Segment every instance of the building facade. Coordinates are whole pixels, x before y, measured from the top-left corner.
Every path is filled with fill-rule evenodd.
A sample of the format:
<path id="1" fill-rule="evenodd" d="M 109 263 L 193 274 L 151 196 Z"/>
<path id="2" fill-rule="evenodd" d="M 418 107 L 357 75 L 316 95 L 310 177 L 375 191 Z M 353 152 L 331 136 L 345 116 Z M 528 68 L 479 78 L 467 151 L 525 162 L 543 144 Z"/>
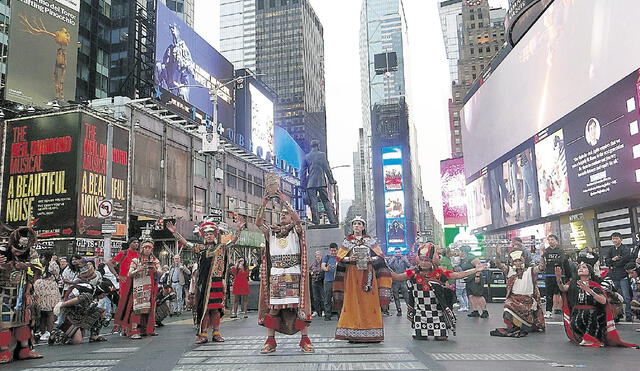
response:
<path id="1" fill-rule="evenodd" d="M 506 10 L 501 8 L 491 8 L 488 0 L 464 1 L 447 0 L 440 3 L 441 24 L 452 77 L 452 100 L 449 106 L 451 137 L 451 156 L 455 158 L 463 156 L 462 134 L 459 113 L 463 105 L 463 100 L 474 82 L 482 77 L 482 73 L 505 43 L 504 21 L 506 14 Z M 455 38 L 459 41 L 457 47 L 452 43 Z M 457 31 L 453 28 L 457 26 Z"/>
<path id="2" fill-rule="evenodd" d="M 256 0 L 256 66 L 255 70 L 266 84 L 277 93 L 279 98 L 276 106 L 275 123 L 287 130 L 306 152 L 310 151 L 310 142 L 314 139 L 319 139 L 321 150 L 326 151 L 326 114 L 324 73 L 324 50 L 323 27 L 308 0 Z"/>
<path id="3" fill-rule="evenodd" d="M 194 14 L 195 10 L 194 1 L 196 0 L 159 0 L 166 4 L 169 9 L 173 11 L 181 17 L 190 27 L 194 28 Z"/>
<path id="4" fill-rule="evenodd" d="M 256 0 L 220 0 L 220 52 L 233 64 L 236 69 L 244 68 L 255 71 L 256 67 Z"/>

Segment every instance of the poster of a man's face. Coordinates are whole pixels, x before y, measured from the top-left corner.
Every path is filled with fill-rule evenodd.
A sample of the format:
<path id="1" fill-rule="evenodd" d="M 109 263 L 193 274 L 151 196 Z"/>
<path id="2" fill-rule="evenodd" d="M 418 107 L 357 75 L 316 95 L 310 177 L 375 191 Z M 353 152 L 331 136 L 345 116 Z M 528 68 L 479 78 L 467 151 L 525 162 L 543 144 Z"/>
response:
<path id="1" fill-rule="evenodd" d="M 601 127 L 598 120 L 595 118 L 590 118 L 587 122 L 585 126 L 585 138 L 586 142 L 592 146 L 595 146 L 600 138 L 601 132 Z"/>

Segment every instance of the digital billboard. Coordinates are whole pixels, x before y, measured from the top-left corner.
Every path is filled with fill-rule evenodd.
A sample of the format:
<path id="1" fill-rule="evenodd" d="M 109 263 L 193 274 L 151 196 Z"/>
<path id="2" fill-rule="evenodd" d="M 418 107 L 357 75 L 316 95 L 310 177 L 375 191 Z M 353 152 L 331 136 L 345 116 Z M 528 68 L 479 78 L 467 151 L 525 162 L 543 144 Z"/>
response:
<path id="1" fill-rule="evenodd" d="M 11 4 L 11 20 L 9 28 L 9 40 L 5 96 L 6 100 L 36 107 L 45 107 L 48 102 L 56 101 L 63 105 L 68 100 L 75 100 L 77 54 L 78 50 L 78 33 L 80 0 L 59 0 L 39 1 L 13 0 Z"/>
<path id="2" fill-rule="evenodd" d="M 441 161 L 441 187 L 443 207 L 444 225 L 451 225 L 460 224 L 467 225 L 467 200 L 465 191 L 466 183 L 464 173 L 464 158 L 455 158 Z"/>
<path id="3" fill-rule="evenodd" d="M 562 128 L 552 132 L 546 129 L 534 137 L 535 144 L 536 164 L 541 214 L 542 218 L 543 217 L 568 211 L 571 209 L 569 183 L 565 150 L 565 142 Z"/>
<path id="4" fill-rule="evenodd" d="M 36 220 L 35 229 L 38 233 L 57 236 L 73 236 L 75 231 L 76 185 L 76 161 L 79 144 L 78 137 L 78 127 L 79 113 L 62 116 L 52 116 L 10 120 L 6 120 L 5 133 L 2 202 L 2 221 L 11 227 L 25 226 L 30 217 Z"/>
<path id="5" fill-rule="evenodd" d="M 249 83 L 249 87 L 251 104 L 251 136 L 253 152 L 262 158 L 269 158 L 269 152 L 272 156 L 274 153 L 274 103 L 253 84 Z"/>
<path id="6" fill-rule="evenodd" d="M 403 165 L 402 146 L 382 147 L 382 165 L 384 177 L 385 223 L 385 230 L 387 246 L 387 251 L 392 253 L 396 247 L 400 247 L 404 250 L 406 249 L 407 237 L 406 208 L 405 201 L 403 171 Z"/>
<path id="7" fill-rule="evenodd" d="M 468 203 L 468 217 L 469 227 L 472 229 L 489 226 L 492 222 L 489 177 L 485 170 L 479 177 L 468 184 L 466 188 L 466 192 Z"/>
<path id="8" fill-rule="evenodd" d="M 499 162 L 495 167 L 490 170 L 492 224 L 494 228 L 498 228 L 532 220 L 540 217 L 540 210 L 535 173 L 532 148 L 529 147 L 503 162 Z"/>
<path id="9" fill-rule="evenodd" d="M 564 127 L 566 154 L 568 165 L 569 184 L 572 209 L 578 209 L 638 194 L 640 189 L 640 143 L 639 124 L 640 120 L 638 100 L 640 71 L 636 70 L 623 79 L 602 92 L 557 122 L 557 126 Z"/>
<path id="10" fill-rule="evenodd" d="M 191 105 L 212 117 L 213 113 L 213 105 L 212 101 L 215 97 L 211 92 L 212 88 L 217 91 L 217 119 L 226 128 L 233 128 L 234 119 L 233 102 L 233 84 L 223 85 L 233 80 L 234 72 L 232 64 L 210 45 L 163 3 L 157 2 L 157 13 L 155 83 L 157 87 L 158 98 L 164 101 L 174 101 L 176 105 L 185 104 Z"/>
<path id="11" fill-rule="evenodd" d="M 634 22 L 625 22 L 631 15 L 640 13 L 640 1 L 634 0 L 603 1 L 599 0 L 554 0 L 532 26 L 476 92 L 468 97 L 461 114 L 463 147 L 465 155 L 465 174 L 468 178 L 609 87 L 622 79 L 638 67 L 640 48 L 630 46 L 640 44 L 640 35 Z"/>

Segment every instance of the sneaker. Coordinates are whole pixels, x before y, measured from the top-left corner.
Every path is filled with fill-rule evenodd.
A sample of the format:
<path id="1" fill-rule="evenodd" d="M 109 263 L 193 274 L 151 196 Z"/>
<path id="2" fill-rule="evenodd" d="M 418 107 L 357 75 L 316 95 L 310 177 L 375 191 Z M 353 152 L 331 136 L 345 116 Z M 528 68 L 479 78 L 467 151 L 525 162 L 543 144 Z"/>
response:
<path id="1" fill-rule="evenodd" d="M 489 316 L 489 314 L 487 310 L 484 310 L 482 314 L 479 316 L 482 318 L 488 318 Z"/>
<path id="2" fill-rule="evenodd" d="M 48 332 L 44 332 L 40 337 L 40 340 L 44 342 L 47 342 L 50 336 L 50 332 L 46 331 Z"/>
<path id="3" fill-rule="evenodd" d="M 550 311 L 546 311 L 544 315 L 544 318 L 551 318 L 553 315 L 554 314 Z"/>
<path id="4" fill-rule="evenodd" d="M 475 311 L 473 311 L 466 316 L 470 317 L 480 317 L 480 316 L 479 312 L 474 310 Z"/>
<path id="5" fill-rule="evenodd" d="M 461 306 L 460 305 L 459 303 L 454 303 L 453 306 L 453 308 L 457 308 Z"/>
<path id="6" fill-rule="evenodd" d="M 314 311 L 312 314 L 312 317 L 314 317 L 318 316 L 318 313 Z"/>
<path id="7" fill-rule="evenodd" d="M 467 308 L 461 307 L 456 311 L 460 312 L 464 312 L 467 311 Z"/>
<path id="8" fill-rule="evenodd" d="M 402 311 L 397 311 L 397 315 L 398 317 L 402 316 Z"/>

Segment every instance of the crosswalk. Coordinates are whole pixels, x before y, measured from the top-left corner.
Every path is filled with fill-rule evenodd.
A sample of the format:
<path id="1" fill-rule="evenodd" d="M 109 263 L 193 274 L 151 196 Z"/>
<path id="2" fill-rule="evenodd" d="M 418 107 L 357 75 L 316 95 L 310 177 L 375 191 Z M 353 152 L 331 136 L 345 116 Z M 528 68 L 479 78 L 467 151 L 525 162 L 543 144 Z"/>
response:
<path id="1" fill-rule="evenodd" d="M 405 348 L 387 347 L 381 344 L 351 344 L 328 337 L 316 336 L 310 336 L 315 348 L 315 353 L 309 354 L 302 354 L 298 346 L 299 336 L 281 336 L 277 338 L 278 346 L 277 351 L 266 356 L 259 353 L 265 340 L 264 336 L 241 336 L 239 337 L 228 337 L 224 343 L 208 343 L 197 347 L 193 350 L 184 354 L 175 367 L 173 371 L 223 370 L 246 371 L 273 370 L 281 371 L 298 370 L 391 370 L 395 369 L 418 370 L 424 370 L 428 368 Z"/>
<path id="2" fill-rule="evenodd" d="M 103 357 L 98 359 L 85 359 L 88 357 L 79 357 L 78 359 L 60 360 L 46 363 L 30 368 L 23 369 L 22 371 L 106 371 L 110 370 L 122 360 L 138 351 L 139 347 L 103 347 L 105 348 L 96 349 L 90 352 L 93 356 Z"/>

